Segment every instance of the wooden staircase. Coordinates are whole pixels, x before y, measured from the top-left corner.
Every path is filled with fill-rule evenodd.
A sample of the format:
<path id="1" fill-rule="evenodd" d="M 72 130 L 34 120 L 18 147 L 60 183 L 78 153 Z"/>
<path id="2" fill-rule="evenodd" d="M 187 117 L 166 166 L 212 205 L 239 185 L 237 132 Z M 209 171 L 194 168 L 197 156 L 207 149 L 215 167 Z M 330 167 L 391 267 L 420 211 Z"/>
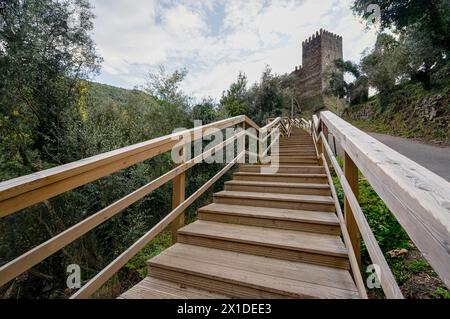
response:
<path id="1" fill-rule="evenodd" d="M 178 242 L 148 262 L 148 277 L 119 297 L 122 298 L 360 298 L 350 272 L 348 252 L 341 238 L 341 230 L 325 169 L 318 160 L 314 143 L 310 135 L 301 129 L 294 128 L 290 137 L 281 137 L 279 151 L 271 156 L 279 156 L 280 168 L 276 174 L 261 173 L 262 165 L 242 165 L 232 181 L 226 182 L 224 190 L 215 194 L 213 203 L 199 209 L 197 221 L 178 230 Z"/>

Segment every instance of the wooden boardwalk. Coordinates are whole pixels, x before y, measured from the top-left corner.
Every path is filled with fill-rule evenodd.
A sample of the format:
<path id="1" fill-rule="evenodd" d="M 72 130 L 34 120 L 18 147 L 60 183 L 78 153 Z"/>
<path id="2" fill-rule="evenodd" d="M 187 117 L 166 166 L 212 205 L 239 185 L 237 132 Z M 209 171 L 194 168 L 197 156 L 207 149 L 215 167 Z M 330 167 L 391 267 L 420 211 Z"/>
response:
<path id="1" fill-rule="evenodd" d="M 359 175 L 365 178 L 445 284 L 450 287 L 450 252 L 448 245 L 450 234 L 450 183 L 371 137 L 329 111 L 324 111 L 310 119 L 282 117 L 267 119 L 267 125 L 260 127 L 245 115 L 233 117 L 128 146 L 0 183 L 0 219 L 124 169 L 166 153 L 192 146 L 192 142 L 204 138 L 212 130 L 234 129 L 236 133 L 214 147 L 191 159 L 186 158 L 174 168 L 20 255 L 0 266 L 0 287 L 5 286 L 46 259 L 167 183 L 172 183 L 172 210 L 72 295 L 71 299 L 89 298 L 159 234 L 170 227 L 173 245 L 148 262 L 149 276 L 118 298 L 368 298 L 359 263 L 362 242 L 370 259 L 386 298 L 399 299 L 404 297 L 359 203 Z M 268 165 L 242 165 L 232 180 L 225 183 L 224 190 L 214 194 L 213 203 L 198 210 L 198 221 L 185 226 L 184 212 L 236 164 L 244 160 L 246 154 L 280 163 L 277 171 L 267 172 Z M 234 144 L 238 146 L 236 156 L 202 186 L 186 197 L 186 173 L 197 164 Z M 333 175 L 342 189 L 344 208 L 340 206 L 334 186 Z M 330 140 L 342 149 L 341 166 L 329 144 Z M 269 146 L 261 145 L 256 151 L 246 138 L 265 143 L 271 136 Z M 280 145 L 274 142 L 281 134 Z"/>
<path id="2" fill-rule="evenodd" d="M 361 298 L 351 275 L 348 252 L 341 238 L 341 230 L 325 168 L 320 165 L 312 137 L 303 129 L 295 128 L 289 137 L 281 137 L 278 151 L 280 167 L 276 174 L 262 173 L 260 165 L 241 165 L 239 172 L 234 174 L 234 179 L 225 183 L 225 189 L 215 194 L 213 203 L 198 210 L 198 220 L 178 230 L 177 243 L 148 261 L 148 277 L 118 298 L 305 298 Z"/>

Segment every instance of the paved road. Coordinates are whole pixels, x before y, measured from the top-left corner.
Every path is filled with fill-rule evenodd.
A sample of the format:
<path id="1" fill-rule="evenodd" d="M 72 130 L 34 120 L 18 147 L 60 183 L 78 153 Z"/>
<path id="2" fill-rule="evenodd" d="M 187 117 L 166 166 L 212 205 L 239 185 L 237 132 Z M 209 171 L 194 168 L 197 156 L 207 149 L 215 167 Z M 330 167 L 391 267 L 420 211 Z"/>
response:
<path id="1" fill-rule="evenodd" d="M 437 174 L 450 182 L 450 147 L 442 148 L 399 137 L 376 133 L 368 133 L 381 142 L 414 161 Z"/>

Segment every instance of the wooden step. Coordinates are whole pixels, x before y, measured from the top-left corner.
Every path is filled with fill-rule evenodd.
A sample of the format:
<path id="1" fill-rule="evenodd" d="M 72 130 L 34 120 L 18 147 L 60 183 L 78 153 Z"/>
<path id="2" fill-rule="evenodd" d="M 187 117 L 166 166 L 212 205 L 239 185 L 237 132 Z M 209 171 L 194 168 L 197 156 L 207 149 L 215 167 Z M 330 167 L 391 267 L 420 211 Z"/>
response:
<path id="1" fill-rule="evenodd" d="M 298 144 L 294 144 L 278 143 L 278 146 L 281 148 L 295 148 L 299 149 L 304 148 L 314 148 L 314 144 L 313 143 L 309 144 L 310 143 Z"/>
<path id="2" fill-rule="evenodd" d="M 284 155 L 280 155 L 277 153 L 271 155 L 274 156 L 278 155 L 279 158 L 285 160 L 289 160 L 301 162 L 310 161 L 317 162 L 318 160 L 316 155 L 287 155 L 289 156 Z"/>
<path id="3" fill-rule="evenodd" d="M 334 200 L 329 196 L 303 195 L 281 194 L 246 192 L 222 191 L 214 194 L 214 202 L 221 204 L 239 205 L 261 207 L 281 208 L 286 209 L 305 210 L 331 212 L 335 212 Z"/>
<path id="4" fill-rule="evenodd" d="M 283 165 L 278 168 L 278 173 L 284 173 L 305 174 L 325 174 L 325 170 L 323 166 L 295 166 Z M 248 172 L 259 173 L 261 172 L 261 168 L 265 166 L 268 167 L 265 165 L 241 165 L 240 167 L 240 171 L 243 172 Z"/>
<path id="5" fill-rule="evenodd" d="M 278 160 L 279 163 L 287 163 L 285 164 L 292 163 L 310 164 L 314 164 L 318 163 L 318 159 L 312 159 L 314 158 L 309 159 L 305 158 L 306 159 L 301 159 L 288 156 L 284 156 L 282 157 L 278 157 Z M 273 159 L 272 157 L 269 157 L 270 160 L 276 162 L 277 160 L 277 159 Z"/>
<path id="6" fill-rule="evenodd" d="M 197 221 L 181 228 L 178 232 L 178 242 L 206 247 L 239 252 L 287 260 L 303 262 L 345 269 L 349 269 L 348 253 L 342 241 L 338 235 L 332 235 L 262 227 L 215 222 L 202 220 Z"/>
<path id="7" fill-rule="evenodd" d="M 276 147 L 275 147 L 271 149 L 272 152 L 276 152 L 280 153 L 291 154 L 295 153 L 299 154 L 303 153 L 310 154 L 316 154 L 316 149 L 314 148 L 291 148 L 293 147 L 285 148 L 281 148 L 281 147 L 277 149 Z"/>
<path id="8" fill-rule="evenodd" d="M 275 182 L 300 183 L 327 183 L 327 174 L 300 174 L 284 173 L 270 174 L 260 173 L 242 172 L 234 173 L 234 180 L 258 181 Z"/>
<path id="9" fill-rule="evenodd" d="M 118 299 L 227 299 L 227 296 L 195 288 L 190 287 L 169 281 L 150 277 L 147 277 L 129 290 L 121 295 Z"/>
<path id="10" fill-rule="evenodd" d="M 314 143 L 312 141 L 310 142 L 291 142 L 289 143 L 281 141 L 279 143 L 280 146 L 293 147 L 302 147 L 307 146 L 314 147 Z"/>
<path id="11" fill-rule="evenodd" d="M 304 141 L 301 140 L 291 141 L 280 140 L 279 143 L 281 145 L 287 145 L 291 146 L 296 145 L 314 145 L 314 142 L 312 140 Z"/>
<path id="12" fill-rule="evenodd" d="M 151 277 L 177 282 L 184 285 L 206 290 L 236 298 L 246 298 L 250 299 L 261 298 L 359 298 L 355 285 L 348 271 L 329 267 L 251 255 L 240 253 L 177 243 L 149 261 L 149 273 Z"/>
<path id="13" fill-rule="evenodd" d="M 316 152 L 315 149 L 308 150 L 298 149 L 291 149 L 283 150 L 277 149 L 279 150 L 273 149 L 272 153 L 276 153 L 289 155 L 298 156 L 305 155 L 316 156 Z"/>
<path id="14" fill-rule="evenodd" d="M 297 162 L 289 163 L 277 163 L 276 162 L 272 163 L 266 164 L 272 167 L 283 167 L 287 166 L 294 167 L 313 167 L 311 166 L 321 167 L 319 162 L 315 163 L 301 163 Z M 273 173 L 272 171 L 269 173 Z"/>
<path id="15" fill-rule="evenodd" d="M 277 228 L 337 235 L 341 233 L 338 219 L 336 215 L 328 212 L 283 209 L 247 206 L 231 205 L 213 203 L 198 210 L 198 219 L 235 224 Z"/>
<path id="16" fill-rule="evenodd" d="M 310 195 L 318 195 L 329 196 L 331 195 L 330 188 L 328 184 L 300 183 L 293 183 L 271 182 L 247 181 L 233 180 L 225 182 L 225 190 L 230 191 L 258 192 L 267 193 L 282 193 L 287 194 Z"/>

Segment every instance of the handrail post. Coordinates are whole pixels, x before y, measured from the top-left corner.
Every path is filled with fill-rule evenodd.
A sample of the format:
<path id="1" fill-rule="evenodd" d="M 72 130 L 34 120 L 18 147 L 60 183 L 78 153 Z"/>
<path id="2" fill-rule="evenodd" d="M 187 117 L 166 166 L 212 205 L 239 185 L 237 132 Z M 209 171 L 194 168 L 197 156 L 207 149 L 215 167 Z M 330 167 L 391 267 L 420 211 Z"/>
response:
<path id="1" fill-rule="evenodd" d="M 238 139 L 237 148 L 237 154 L 241 154 L 241 152 L 245 151 L 246 143 L 246 136 L 244 133 L 241 138 Z M 246 157 L 245 154 L 240 160 L 239 158 L 238 163 L 241 164 L 245 164 Z M 241 125 L 242 130 L 245 131 L 246 129 L 246 127 L 245 120 Z"/>
<path id="2" fill-rule="evenodd" d="M 323 123 L 322 126 L 322 131 L 325 137 L 325 140 L 328 144 L 328 129 Z M 325 148 L 325 144 L 326 143 L 322 142 L 322 147 L 321 151 L 324 155 L 326 153 Z"/>
<path id="3" fill-rule="evenodd" d="M 346 225 L 356 258 L 358 262 L 359 266 L 361 266 L 360 236 L 357 224 L 352 210 L 347 198 L 345 198 L 344 203 L 344 214 Z M 359 197 L 359 185 L 358 174 L 359 172 L 357 167 L 346 151 L 345 153 L 344 160 L 344 174 L 351 188 L 353 193 L 358 200 Z"/>
<path id="4" fill-rule="evenodd" d="M 185 199 L 185 182 L 186 176 L 185 171 L 177 176 L 172 180 L 172 209 L 174 209 L 182 203 Z M 172 244 L 175 244 L 177 241 L 177 233 L 180 228 L 184 226 L 185 220 L 185 213 L 183 210 L 179 215 L 179 216 L 175 218 L 171 224 L 171 232 Z M 185 145 L 181 146 L 180 154 L 183 159 L 182 163 L 185 162 L 185 150 L 184 152 Z"/>

